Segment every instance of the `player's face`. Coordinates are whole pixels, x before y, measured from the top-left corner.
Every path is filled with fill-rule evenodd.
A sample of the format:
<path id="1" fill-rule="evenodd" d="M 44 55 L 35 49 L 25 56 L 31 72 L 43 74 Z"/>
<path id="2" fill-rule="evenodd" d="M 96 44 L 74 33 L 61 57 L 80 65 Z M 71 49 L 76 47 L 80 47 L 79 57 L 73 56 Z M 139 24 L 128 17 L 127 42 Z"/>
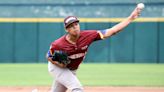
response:
<path id="1" fill-rule="evenodd" d="M 78 22 L 73 22 L 75 23 L 70 24 L 66 29 L 68 33 L 74 36 L 76 36 L 80 34 L 80 26 Z"/>

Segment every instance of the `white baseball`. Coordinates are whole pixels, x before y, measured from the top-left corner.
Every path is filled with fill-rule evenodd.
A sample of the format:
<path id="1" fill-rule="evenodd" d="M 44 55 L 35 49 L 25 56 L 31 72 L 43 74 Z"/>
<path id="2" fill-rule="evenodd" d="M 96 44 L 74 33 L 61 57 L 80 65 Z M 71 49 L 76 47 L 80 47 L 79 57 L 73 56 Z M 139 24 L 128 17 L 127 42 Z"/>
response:
<path id="1" fill-rule="evenodd" d="M 146 6 L 142 3 L 138 3 L 140 4 L 137 4 L 137 8 L 142 9 Z"/>

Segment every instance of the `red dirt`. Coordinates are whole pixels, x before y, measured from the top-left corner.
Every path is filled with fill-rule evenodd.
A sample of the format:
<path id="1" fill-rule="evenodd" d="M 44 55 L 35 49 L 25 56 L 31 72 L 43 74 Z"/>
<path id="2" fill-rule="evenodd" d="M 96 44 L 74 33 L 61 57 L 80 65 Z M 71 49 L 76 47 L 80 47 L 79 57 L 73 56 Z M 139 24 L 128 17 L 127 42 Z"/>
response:
<path id="1" fill-rule="evenodd" d="M 164 87 L 84 87 L 84 92 L 164 92 Z M 50 91 L 50 87 L 0 87 L 0 92 L 32 92 L 32 90 L 37 89 L 38 91 L 39 92 L 48 92 Z M 69 92 L 71 91 L 66 91 Z"/>

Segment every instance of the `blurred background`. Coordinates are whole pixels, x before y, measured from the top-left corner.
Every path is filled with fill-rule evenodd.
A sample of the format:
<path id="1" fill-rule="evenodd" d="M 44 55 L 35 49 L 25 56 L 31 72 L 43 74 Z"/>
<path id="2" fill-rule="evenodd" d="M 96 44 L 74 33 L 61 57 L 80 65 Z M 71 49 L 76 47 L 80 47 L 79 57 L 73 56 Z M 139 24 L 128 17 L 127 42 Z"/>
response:
<path id="1" fill-rule="evenodd" d="M 108 63 L 164 63 L 164 1 L 162 0 L 106 0 L 0 0 L 0 59 L 0 63 L 47 63 L 45 56 L 46 53 L 49 48 L 51 42 L 65 34 L 63 23 L 63 18 L 67 16 L 73 15 L 78 17 L 82 20 L 80 24 L 82 30 L 86 29 L 95 29 L 97 30 L 109 28 L 118 23 L 123 19 L 129 16 L 133 9 L 135 8 L 136 4 L 142 2 L 146 6 L 141 15 L 140 18 L 132 23 L 121 32 L 118 34 L 105 40 L 96 42 L 91 45 L 86 58 L 83 62 L 95 63 L 99 62 Z"/>

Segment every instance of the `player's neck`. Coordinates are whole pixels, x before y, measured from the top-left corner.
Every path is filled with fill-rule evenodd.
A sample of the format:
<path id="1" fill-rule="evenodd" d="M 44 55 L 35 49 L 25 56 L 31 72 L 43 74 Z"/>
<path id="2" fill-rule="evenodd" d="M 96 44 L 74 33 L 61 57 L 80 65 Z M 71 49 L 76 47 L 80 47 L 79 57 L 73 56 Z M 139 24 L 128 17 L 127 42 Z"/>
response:
<path id="1" fill-rule="evenodd" d="M 69 34 L 66 35 L 66 40 L 72 44 L 76 44 L 77 39 L 78 41 L 79 35 L 75 36 L 73 36 Z"/>

